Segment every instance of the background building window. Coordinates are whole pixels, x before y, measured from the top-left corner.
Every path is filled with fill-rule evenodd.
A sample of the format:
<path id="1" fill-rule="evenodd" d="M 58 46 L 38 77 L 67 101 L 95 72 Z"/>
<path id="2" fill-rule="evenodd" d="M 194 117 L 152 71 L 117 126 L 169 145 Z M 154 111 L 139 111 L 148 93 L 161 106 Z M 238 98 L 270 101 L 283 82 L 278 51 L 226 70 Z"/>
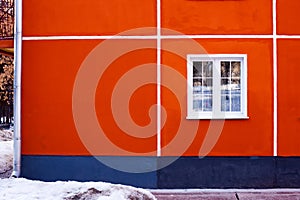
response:
<path id="1" fill-rule="evenodd" d="M 188 55 L 187 62 L 188 78 L 188 119 L 210 119 L 217 118 L 215 119 L 230 118 L 248 118 L 247 115 L 247 56 L 244 54 L 217 54 L 209 55 L 199 54 L 197 55 Z"/>

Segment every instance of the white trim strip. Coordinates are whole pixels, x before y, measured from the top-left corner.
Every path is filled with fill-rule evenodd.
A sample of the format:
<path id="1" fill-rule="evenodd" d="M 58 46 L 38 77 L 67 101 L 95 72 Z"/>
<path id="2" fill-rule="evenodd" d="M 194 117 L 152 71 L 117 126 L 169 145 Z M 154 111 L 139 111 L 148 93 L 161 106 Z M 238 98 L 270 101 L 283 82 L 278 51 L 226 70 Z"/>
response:
<path id="1" fill-rule="evenodd" d="M 161 0 L 157 0 L 157 156 L 160 157 L 161 155 Z"/>
<path id="2" fill-rule="evenodd" d="M 274 35 L 279 39 L 300 39 L 300 35 Z"/>
<path id="3" fill-rule="evenodd" d="M 183 194 L 200 193 L 233 193 L 237 192 L 242 193 L 278 193 L 282 192 L 283 193 L 287 193 L 300 192 L 300 189 L 292 189 L 284 188 L 282 189 L 149 189 L 150 192 L 164 194 L 170 194 L 168 193 L 174 194 L 178 194 L 185 193 Z"/>
<path id="4" fill-rule="evenodd" d="M 272 35 L 164 35 L 163 34 L 162 39 L 184 39 L 188 38 L 189 39 L 270 39 L 274 36 Z"/>
<path id="5" fill-rule="evenodd" d="M 36 40 L 97 40 L 116 39 L 151 39 L 155 40 L 157 37 L 156 35 L 142 36 L 130 36 L 112 35 L 108 35 L 104 36 L 40 36 L 28 37 L 26 36 L 22 38 L 24 41 L 33 40 L 33 41 Z"/>
<path id="6" fill-rule="evenodd" d="M 278 140 L 277 142 L 278 136 L 278 95 L 277 97 L 278 93 L 277 83 L 278 85 L 277 63 L 278 59 L 277 54 L 277 14 L 276 7 L 277 3 L 276 0 L 273 0 L 273 91 L 274 98 L 273 103 L 274 107 L 273 116 L 273 156 L 277 156 L 278 154 Z"/>
<path id="7" fill-rule="evenodd" d="M 24 41 L 45 40 L 96 40 L 117 39 L 159 39 L 157 38 L 164 39 L 271 39 L 275 36 L 280 39 L 300 39 L 300 35 L 246 35 L 159 35 L 162 29 L 157 27 L 157 31 L 158 31 L 157 35 L 141 36 L 136 35 L 130 36 L 113 35 L 99 36 L 34 36 L 32 37 L 26 36 L 22 38 Z"/>

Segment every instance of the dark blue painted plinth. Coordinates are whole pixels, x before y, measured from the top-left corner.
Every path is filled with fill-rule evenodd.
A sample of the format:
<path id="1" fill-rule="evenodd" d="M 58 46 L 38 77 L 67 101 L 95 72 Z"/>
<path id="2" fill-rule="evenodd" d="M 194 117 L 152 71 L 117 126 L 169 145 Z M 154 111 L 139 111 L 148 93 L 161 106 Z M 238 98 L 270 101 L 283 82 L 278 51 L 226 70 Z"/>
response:
<path id="1" fill-rule="evenodd" d="M 21 176 L 26 178 L 47 181 L 67 180 L 84 181 L 101 181 L 106 182 L 123 184 L 147 188 L 157 188 L 157 176 L 156 171 L 147 173 L 128 173 L 116 170 L 106 166 L 94 157 L 90 156 L 22 156 L 21 172 Z M 156 165 L 156 157 L 130 157 L 140 164 L 137 168 L 149 168 L 152 164 Z M 128 165 L 127 160 L 121 157 L 103 157 L 105 160 L 110 158 L 121 165 Z M 130 158 L 129 156 L 124 158 Z"/>
<path id="2" fill-rule="evenodd" d="M 90 156 L 36 156 L 22 155 L 21 176 L 26 178 L 47 181 L 65 180 L 88 181 L 100 181 L 124 184 L 140 187 L 149 188 L 166 188 L 170 189 L 199 188 L 300 188 L 300 157 L 207 157 L 203 158 L 193 157 L 181 157 L 170 165 L 159 170 L 145 173 L 131 173 L 118 171 L 107 166 L 94 157 Z M 110 160 L 115 164 L 135 170 L 132 171 L 146 171 L 150 169 L 158 168 L 174 158 L 172 157 L 117 157 L 107 156 L 105 157 L 97 157 L 103 160 Z"/>

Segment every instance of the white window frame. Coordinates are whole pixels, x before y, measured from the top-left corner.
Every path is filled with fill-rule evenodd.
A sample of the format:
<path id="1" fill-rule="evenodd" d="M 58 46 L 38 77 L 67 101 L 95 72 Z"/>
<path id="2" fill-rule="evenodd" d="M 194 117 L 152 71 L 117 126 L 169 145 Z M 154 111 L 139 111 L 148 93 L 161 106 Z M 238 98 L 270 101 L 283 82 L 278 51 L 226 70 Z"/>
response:
<path id="1" fill-rule="evenodd" d="M 247 54 L 188 54 L 187 57 L 187 119 L 248 119 L 247 110 Z M 221 111 L 221 77 L 220 62 L 223 61 L 241 61 L 240 73 L 241 103 L 241 111 L 235 112 L 231 111 L 227 112 Z M 193 61 L 213 61 L 213 71 L 212 104 L 212 111 L 194 111 L 193 108 Z"/>

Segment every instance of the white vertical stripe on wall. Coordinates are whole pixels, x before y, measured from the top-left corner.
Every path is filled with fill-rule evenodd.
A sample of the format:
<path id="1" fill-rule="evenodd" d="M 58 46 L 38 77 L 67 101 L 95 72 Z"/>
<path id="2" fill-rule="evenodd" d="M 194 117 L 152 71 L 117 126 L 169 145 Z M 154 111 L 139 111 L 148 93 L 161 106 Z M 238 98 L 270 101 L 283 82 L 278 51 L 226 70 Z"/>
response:
<path id="1" fill-rule="evenodd" d="M 278 79 L 277 68 L 277 58 L 278 60 L 277 53 L 277 7 L 277 0 L 273 0 L 273 91 L 274 89 L 273 93 L 274 97 L 273 102 L 274 107 L 273 110 L 273 156 L 277 156 L 278 154 L 278 140 L 277 142 L 278 136 L 278 95 L 277 97 L 278 91 L 277 84 Z"/>
<path id="2" fill-rule="evenodd" d="M 156 37 L 157 43 L 157 155 L 158 157 L 161 156 L 161 0 L 157 0 L 157 39 Z"/>

